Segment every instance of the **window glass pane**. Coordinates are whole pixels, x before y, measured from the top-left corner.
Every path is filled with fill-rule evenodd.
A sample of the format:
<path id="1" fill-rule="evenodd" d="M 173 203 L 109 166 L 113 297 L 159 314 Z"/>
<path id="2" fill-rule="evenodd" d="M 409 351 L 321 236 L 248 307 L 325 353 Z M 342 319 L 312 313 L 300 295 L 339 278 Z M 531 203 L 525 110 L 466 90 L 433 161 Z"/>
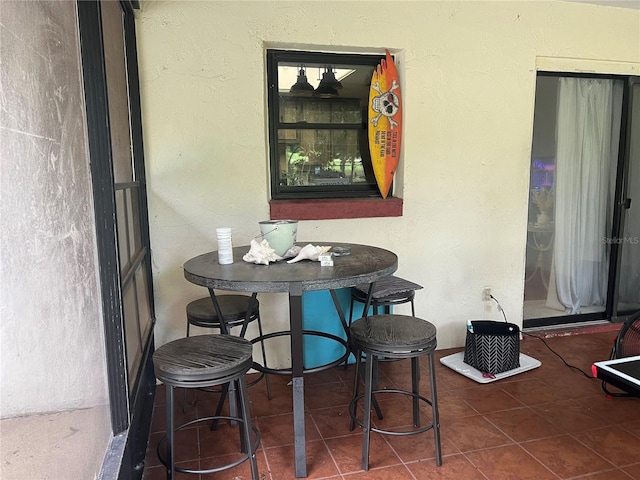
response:
<path id="1" fill-rule="evenodd" d="M 127 214 L 128 222 L 128 232 L 130 244 L 131 257 L 132 259 L 140 252 L 142 245 L 140 229 L 139 198 L 139 188 L 137 186 L 127 189 L 128 195 L 128 210 Z"/>
<path id="2" fill-rule="evenodd" d="M 128 246 L 128 230 L 126 220 L 126 214 L 127 206 L 126 204 L 127 190 L 115 190 L 117 225 L 118 249 L 120 264 L 121 275 L 128 270 L 130 263 L 130 254 Z"/>
<path id="3" fill-rule="evenodd" d="M 368 98 L 369 87 L 372 74 L 377 64 L 375 60 L 368 65 L 361 65 L 339 63 L 340 56 L 336 55 L 326 60 L 331 64 L 312 62 L 304 64 L 284 60 L 278 63 L 278 90 L 280 95 L 310 97 L 326 99 L 331 98 Z M 299 89 L 300 85 L 307 85 L 306 89 Z"/>
<path id="4" fill-rule="evenodd" d="M 280 138 L 279 147 L 279 160 L 281 176 L 281 185 L 292 186 L 366 184 L 371 176 L 371 172 L 365 172 L 359 145 L 359 132 L 355 130 L 299 129 L 280 131 L 290 138 Z"/>
<path id="5" fill-rule="evenodd" d="M 537 320 L 570 315 L 599 314 L 605 312 L 609 282 L 609 250 L 607 240 L 613 226 L 614 202 L 623 93 L 622 81 L 604 78 L 569 76 L 539 76 L 537 80 L 534 117 L 531 163 L 529 214 L 525 272 L 524 321 Z"/>
<path id="6" fill-rule="evenodd" d="M 123 289 L 123 303 L 124 325 L 127 364 L 128 366 L 128 378 L 129 386 L 132 387 L 136 379 L 138 369 L 142 355 L 139 332 L 137 303 L 135 283 L 131 282 Z"/>
<path id="7" fill-rule="evenodd" d="M 117 184 L 133 181 L 133 170 L 131 154 L 131 146 L 129 108 L 129 97 L 127 79 L 124 37 L 123 12 L 118 2 L 108 1 L 101 1 L 101 8 L 104 41 L 106 75 L 109 107 L 109 124 L 112 146 L 114 179 Z"/>
<path id="8" fill-rule="evenodd" d="M 329 102 L 325 99 L 322 99 L 290 96 L 290 95 L 280 95 L 280 122 L 285 123 L 296 123 L 300 122 L 309 123 L 325 123 L 348 124 L 360 125 L 365 114 L 365 107 L 362 107 L 359 99 L 335 99 Z"/>
<path id="9" fill-rule="evenodd" d="M 151 332 L 152 325 L 151 308 L 149 300 L 147 274 L 143 262 L 136 271 L 135 280 L 138 302 L 138 307 L 142 345 L 142 346 L 146 345 L 149 336 Z"/>
<path id="10" fill-rule="evenodd" d="M 623 214 L 625 215 L 624 232 L 622 238 L 616 240 L 622 250 L 620 268 L 618 311 L 623 312 L 629 312 L 640 309 L 640 84 L 635 84 L 633 88 L 631 110 L 629 163 L 627 193 L 626 197 L 632 199 L 629 208 L 624 210 Z"/>

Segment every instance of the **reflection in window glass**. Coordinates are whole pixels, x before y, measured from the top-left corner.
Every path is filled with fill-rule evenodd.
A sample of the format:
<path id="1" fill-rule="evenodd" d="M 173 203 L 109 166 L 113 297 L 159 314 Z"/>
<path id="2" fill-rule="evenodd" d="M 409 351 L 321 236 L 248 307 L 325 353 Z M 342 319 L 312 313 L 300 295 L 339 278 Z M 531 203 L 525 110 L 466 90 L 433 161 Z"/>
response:
<path id="1" fill-rule="evenodd" d="M 357 131 L 351 130 L 299 130 L 295 142 L 290 142 L 285 139 L 279 143 L 280 180 L 282 185 L 292 186 L 319 185 L 334 185 L 367 184 L 373 178 L 373 174 L 368 167 L 366 172 L 362 159 Z"/>
<path id="2" fill-rule="evenodd" d="M 142 341 L 142 345 L 145 345 L 149 336 L 150 335 L 153 323 L 151 311 L 151 306 L 149 302 L 149 287 L 147 279 L 147 272 L 142 263 L 141 265 L 136 271 L 135 282 L 138 299 L 139 328 Z"/>
<path id="3" fill-rule="evenodd" d="M 128 369 L 128 375 L 129 387 L 132 387 L 135 381 L 142 355 L 142 349 L 138 319 L 138 313 L 135 283 L 131 282 L 128 287 L 123 290 L 123 307 L 125 334 L 126 353 Z"/>
<path id="4" fill-rule="evenodd" d="M 127 223 L 126 219 L 127 203 L 127 191 L 119 189 L 115 191 L 116 205 L 118 248 L 121 272 L 126 271 L 130 266 L 131 255 L 130 257 Z"/>

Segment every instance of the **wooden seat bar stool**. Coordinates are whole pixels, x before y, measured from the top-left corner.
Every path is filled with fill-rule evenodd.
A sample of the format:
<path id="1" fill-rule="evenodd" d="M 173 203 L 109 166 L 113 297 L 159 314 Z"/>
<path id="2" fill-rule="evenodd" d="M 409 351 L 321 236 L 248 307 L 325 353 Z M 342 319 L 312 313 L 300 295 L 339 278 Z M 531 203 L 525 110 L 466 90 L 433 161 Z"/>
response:
<path id="1" fill-rule="evenodd" d="M 214 473 L 234 467 L 248 460 L 250 464 L 252 480 L 259 480 L 256 453 L 260 440 L 259 431 L 252 425 L 245 374 L 253 366 L 252 345 L 248 340 L 230 335 L 212 334 L 184 338 L 170 342 L 158 348 L 153 355 L 153 361 L 156 377 L 166 386 L 166 435 L 158 446 L 158 458 L 167 468 L 167 479 L 173 479 L 175 472 L 198 474 Z M 202 422 L 221 419 L 231 420 L 240 424 L 241 453 L 245 454 L 233 462 L 208 470 L 193 470 L 175 466 L 175 431 Z M 237 415 L 223 416 L 217 415 L 195 419 L 177 427 L 174 424 L 174 388 L 199 388 L 216 386 L 230 384 L 237 390 Z"/>
<path id="2" fill-rule="evenodd" d="M 408 303 L 411 303 L 411 314 L 415 317 L 415 305 L 414 300 L 416 291 L 424 288 L 418 284 L 397 276 L 391 275 L 380 279 L 373 284 L 373 288 L 368 284 L 361 284 L 351 288 L 351 293 L 349 325 L 351 325 L 354 312 L 354 304 L 357 302 L 363 304 L 363 308 L 362 317 L 368 314 L 369 309 L 365 312 L 366 305 L 370 305 L 372 314 L 376 315 L 380 313 L 390 314 L 392 306 Z M 381 421 L 383 416 L 379 406 L 374 396 L 373 403 L 378 417 Z M 377 381 L 377 369 L 374 369 L 374 381 L 373 385 L 376 389 Z"/>
<path id="3" fill-rule="evenodd" d="M 257 297 L 257 293 L 253 293 L 251 296 L 236 294 L 214 295 L 217 307 L 210 296 L 199 298 L 187 304 L 186 311 L 187 320 L 186 331 L 186 336 L 190 337 L 190 329 L 192 325 L 197 327 L 218 329 L 223 334 L 230 334 L 232 328 L 241 327 L 239 334 L 241 338 L 245 337 L 247 328 L 250 323 L 256 321 L 261 339 L 263 335 L 262 325 Z M 261 371 L 261 375 L 248 385 L 252 386 L 264 377 L 266 384 L 268 398 L 271 399 L 271 390 L 269 376 Z M 266 366 L 266 352 L 264 341 L 260 341 L 263 361 Z M 221 323 L 218 311 L 222 316 L 223 320 Z M 222 403 L 225 398 L 220 398 Z"/>
<path id="4" fill-rule="evenodd" d="M 413 435 L 430 430 L 434 431 L 436 463 L 439 467 L 442 463 L 439 418 L 437 399 L 434 353 L 437 345 L 436 334 L 436 327 L 431 323 L 416 317 L 396 314 L 383 314 L 363 317 L 353 322 L 350 328 L 351 341 L 355 351 L 356 364 L 353 397 L 349 407 L 350 421 L 350 430 L 354 429 L 356 423 L 363 428 L 362 468 L 368 471 L 369 465 L 370 431 L 390 435 Z M 400 394 L 413 397 L 413 429 L 401 431 L 382 430 L 371 425 L 371 409 L 374 399 L 373 394 Z M 412 390 L 388 389 L 377 389 L 374 385 L 374 368 L 377 368 L 377 357 L 400 359 L 411 359 L 412 383 Z M 428 356 L 431 399 L 419 394 L 419 361 L 422 356 Z M 431 406 L 432 418 L 430 423 L 421 426 L 419 405 L 421 401 Z M 359 394 L 359 372 L 363 355 L 366 355 L 364 382 L 365 390 L 363 394 Z M 364 399 L 364 412 L 362 421 L 356 417 L 357 404 L 360 399 Z"/>
<path id="5" fill-rule="evenodd" d="M 390 276 L 382 278 L 375 283 L 370 302 L 373 309 L 373 314 L 384 313 L 388 314 L 391 313 L 390 308 L 392 306 L 410 302 L 412 315 L 415 316 L 415 306 L 414 304 L 415 292 L 423 288 L 422 286 L 418 284 L 397 276 Z M 351 290 L 351 295 L 349 325 L 353 318 L 354 303 L 358 302 L 366 305 L 368 295 L 370 288 L 369 284 L 356 285 Z M 384 307 L 384 312 L 379 311 L 379 307 Z M 365 311 L 362 316 L 366 315 Z"/>

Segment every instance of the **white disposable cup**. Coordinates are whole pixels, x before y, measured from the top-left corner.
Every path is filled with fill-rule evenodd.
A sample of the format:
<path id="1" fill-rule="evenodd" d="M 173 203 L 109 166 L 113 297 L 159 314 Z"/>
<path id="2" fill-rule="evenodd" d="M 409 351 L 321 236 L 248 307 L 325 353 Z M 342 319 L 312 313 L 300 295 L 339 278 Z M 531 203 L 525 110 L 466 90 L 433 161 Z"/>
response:
<path id="1" fill-rule="evenodd" d="M 231 228 L 217 228 L 216 230 L 218 246 L 218 260 L 219 264 L 229 264 L 233 263 L 233 248 L 232 243 Z"/>

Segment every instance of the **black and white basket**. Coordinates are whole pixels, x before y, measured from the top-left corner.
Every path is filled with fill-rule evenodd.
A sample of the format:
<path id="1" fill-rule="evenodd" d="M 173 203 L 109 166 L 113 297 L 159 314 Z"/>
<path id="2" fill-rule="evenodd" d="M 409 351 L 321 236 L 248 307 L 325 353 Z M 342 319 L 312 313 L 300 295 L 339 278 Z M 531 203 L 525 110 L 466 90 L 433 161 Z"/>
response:
<path id="1" fill-rule="evenodd" d="M 477 370 L 494 375 L 520 367 L 520 331 L 518 326 L 512 323 L 492 321 L 471 321 L 473 332 L 467 330 L 463 362 L 477 369 Z"/>

